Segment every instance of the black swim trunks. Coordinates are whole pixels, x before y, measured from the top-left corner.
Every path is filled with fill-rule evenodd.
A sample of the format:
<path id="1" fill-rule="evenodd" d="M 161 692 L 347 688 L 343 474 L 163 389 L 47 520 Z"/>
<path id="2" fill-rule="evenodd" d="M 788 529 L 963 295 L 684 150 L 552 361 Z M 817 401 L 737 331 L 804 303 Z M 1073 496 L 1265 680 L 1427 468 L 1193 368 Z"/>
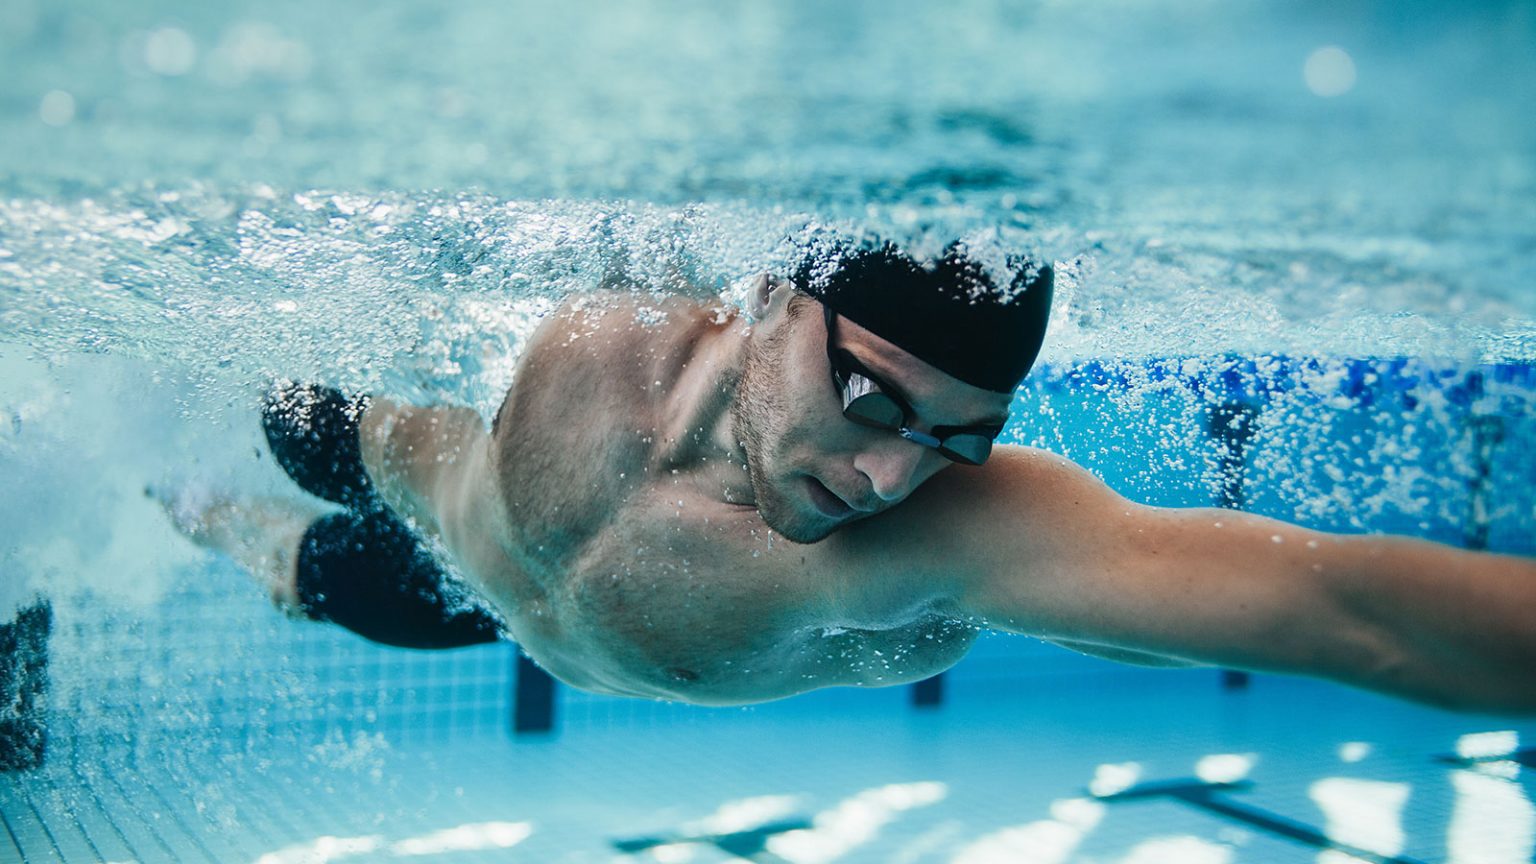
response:
<path id="1" fill-rule="evenodd" d="M 312 522 L 300 545 L 297 569 L 297 587 L 302 611 L 311 619 L 334 622 L 378 643 L 411 648 L 449 648 L 494 642 L 500 638 L 500 623 L 459 586 L 453 584 L 423 540 L 381 500 L 362 463 L 358 423 L 369 402 L 368 396 L 349 399 L 334 389 L 312 385 L 285 384 L 271 390 L 264 403 L 261 420 L 272 454 L 288 475 L 304 490 L 347 509 Z"/>

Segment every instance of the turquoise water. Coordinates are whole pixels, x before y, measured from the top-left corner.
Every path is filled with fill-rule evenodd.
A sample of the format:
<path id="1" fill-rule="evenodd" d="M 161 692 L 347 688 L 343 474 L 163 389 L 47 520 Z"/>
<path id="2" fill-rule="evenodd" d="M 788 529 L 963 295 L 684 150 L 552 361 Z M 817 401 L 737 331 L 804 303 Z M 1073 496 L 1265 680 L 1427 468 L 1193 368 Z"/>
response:
<path id="1" fill-rule="evenodd" d="M 489 415 L 505 390 L 519 343 L 553 301 L 616 276 L 645 287 L 732 294 L 752 272 L 784 265 L 786 236 L 814 221 L 882 231 L 924 251 L 965 235 L 1054 260 L 1061 284 L 1044 361 L 1064 375 L 1081 363 L 1193 362 L 1185 382 L 1214 382 L 1231 357 L 1275 356 L 1321 362 L 1299 389 L 1282 383 L 1286 362 L 1251 372 L 1263 391 L 1286 391 L 1260 433 L 1288 443 L 1292 507 L 1313 507 L 1346 485 L 1303 468 L 1323 459 L 1315 431 L 1332 423 L 1351 359 L 1408 357 L 1460 375 L 1484 371 L 1496 390 L 1472 412 L 1527 417 L 1529 401 L 1491 370 L 1536 359 L 1536 60 L 1536 16 L 1527 3 L 1175 3 L 751 4 L 726 11 L 658 1 L 610 9 L 581 4 L 323 5 L 305 3 L 100 5 L 17 1 L 0 12 L 0 56 L 0 341 L 20 419 L 39 427 L 49 396 L 27 395 L 39 364 L 64 379 L 145 376 L 165 382 L 180 413 L 221 414 L 275 374 L 476 405 Z M 1412 430 L 1433 444 L 1463 436 L 1454 383 L 1423 376 Z M 1141 442 L 1202 435 L 1205 390 L 1163 422 L 1129 424 Z M 1099 449 L 1023 412 L 1018 436 L 1093 462 Z M 1125 406 L 1158 390 L 1133 370 Z M 1424 501 L 1437 482 L 1428 478 L 1394 495 Z M 1133 491 L 1157 496 L 1181 481 L 1163 476 Z M 51 423 L 78 426 L 59 405 Z M 133 454 L 170 451 L 139 440 Z M 187 444 L 213 463 L 218 451 Z"/>
<path id="2" fill-rule="evenodd" d="M 0 607 L 45 594 L 54 604 L 49 768 L 0 780 L 0 860 L 249 860 L 328 837 L 379 838 L 357 861 L 458 824 L 532 825 L 510 860 L 611 861 L 614 840 L 701 829 L 718 807 L 823 820 L 828 846 L 775 846 L 786 860 L 912 861 L 1064 860 L 1301 861 L 1317 850 L 1175 807 L 1103 813 L 1072 803 L 1105 767 L 1136 763 L 1144 780 L 1184 777 L 1207 754 L 1257 753 L 1257 801 L 1309 825 L 1400 825 L 1417 860 L 1530 860 L 1530 773 L 1506 758 L 1488 771 L 1433 762 L 1470 733 L 1532 730 L 1492 718 L 1453 717 L 1294 682 L 1257 681 L 1251 699 L 1218 697 L 1212 673 L 1149 673 L 1092 663 L 1024 640 L 989 640 L 951 675 L 951 701 L 940 716 L 913 715 L 900 691 L 825 694 L 746 712 L 707 712 L 561 693 L 562 740 L 508 744 L 510 646 L 417 656 L 279 618 L 235 568 L 188 548 L 141 495 L 144 484 L 186 481 L 279 493 L 252 418 L 258 388 L 276 374 L 494 410 L 522 340 L 557 300 L 619 276 L 646 289 L 735 296 L 747 275 L 785 263 L 785 236 L 814 222 L 877 230 L 926 251 L 962 235 L 1055 261 L 1061 279 L 1043 369 L 1021 393 L 1010 436 L 1081 460 L 1130 497 L 1162 504 L 1210 504 L 1222 490 L 1223 445 L 1207 431 L 1213 407 L 1239 403 L 1257 410 L 1243 498 L 1250 509 L 1340 531 L 1390 530 L 1512 551 L 1536 550 L 1536 387 L 1536 12 L 1529 3 L 1237 2 L 682 3 L 89 3 L 7 0 L 0 9 L 0 470 Z M 1355 822 L 1315 785 L 1343 774 L 1366 783 L 1376 816 Z M 825 827 L 848 801 L 889 818 L 866 843 Z M 1373 744 L 1376 758 L 1340 756 L 1347 742 Z M 727 860 L 707 843 L 682 860 Z"/>
<path id="3" fill-rule="evenodd" d="M 757 4 L 725 10 L 678 3 L 414 5 L 17 3 L 0 12 L 0 50 L 9 72 L 0 86 L 0 227 L 8 340 L 191 360 L 215 354 L 210 341 L 270 346 L 269 294 L 308 300 L 286 342 L 333 367 L 399 363 L 400 332 L 371 333 L 329 352 L 303 337 L 339 311 L 313 295 L 346 309 L 448 303 L 578 289 L 599 279 L 606 257 L 622 251 L 645 278 L 679 268 L 711 288 L 778 259 L 781 234 L 808 218 L 845 219 L 929 246 L 973 230 L 992 230 L 1072 266 L 1048 358 L 1268 351 L 1529 360 L 1532 354 L 1536 124 L 1526 109 L 1536 97 L 1536 26 L 1528 3 L 1176 3 Z M 1334 45 L 1348 67 L 1322 60 L 1309 85 L 1307 60 Z"/>

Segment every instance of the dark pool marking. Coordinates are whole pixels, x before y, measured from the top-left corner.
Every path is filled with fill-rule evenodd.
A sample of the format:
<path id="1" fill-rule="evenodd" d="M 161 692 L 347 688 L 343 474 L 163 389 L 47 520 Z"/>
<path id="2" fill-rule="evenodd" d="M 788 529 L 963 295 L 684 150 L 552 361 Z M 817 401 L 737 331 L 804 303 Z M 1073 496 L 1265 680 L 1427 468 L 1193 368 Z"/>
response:
<path id="1" fill-rule="evenodd" d="M 1468 549 L 1487 550 L 1492 518 L 1489 514 L 1494 513 L 1497 508 L 1490 506 L 1489 500 L 1493 493 L 1494 473 L 1494 452 L 1503 441 L 1505 434 L 1505 421 L 1503 417 L 1490 415 L 1472 415 L 1465 421 L 1472 431 L 1474 468 L 1473 476 L 1466 481 L 1469 497 L 1466 522 L 1463 533 L 1463 543 Z"/>
<path id="2" fill-rule="evenodd" d="M 555 682 L 552 676 L 519 650 L 514 659 L 513 709 L 512 726 L 515 735 L 547 734 L 554 732 L 555 714 Z"/>
<path id="3" fill-rule="evenodd" d="M 809 829 L 813 824 L 804 817 L 768 823 L 743 831 L 720 834 L 691 835 L 677 834 L 614 840 L 610 844 L 618 851 L 632 855 L 661 846 L 686 843 L 710 845 L 730 855 L 764 864 L 789 864 L 788 860 L 767 850 L 767 843 L 773 836 L 792 831 Z"/>
<path id="4" fill-rule="evenodd" d="M 1242 510 L 1246 502 L 1245 487 L 1248 443 L 1254 434 L 1261 407 L 1252 400 L 1228 398 L 1212 409 L 1207 419 L 1207 433 L 1218 445 L 1219 488 L 1217 506 L 1224 509 Z M 1242 690 L 1249 686 L 1251 678 L 1247 671 L 1223 669 L 1221 673 L 1221 683 L 1224 690 Z"/>
<path id="5" fill-rule="evenodd" d="M 1232 801 L 1218 795 L 1222 792 L 1239 792 L 1251 789 L 1253 784 L 1248 781 L 1233 783 L 1213 783 L 1192 779 L 1177 780 L 1139 784 L 1120 792 L 1107 795 L 1093 795 L 1098 800 L 1109 802 L 1161 798 L 1172 798 L 1191 807 L 1318 849 L 1335 850 L 1375 864 L 1425 864 L 1418 859 L 1404 856 L 1389 856 L 1335 841 L 1311 825 L 1255 807 Z"/>
<path id="6" fill-rule="evenodd" d="M 1522 748 L 1507 754 L 1497 755 L 1466 757 L 1450 754 L 1445 754 L 1434 757 L 1437 762 L 1463 767 L 1475 767 L 1487 763 L 1513 761 L 1527 768 L 1536 769 L 1536 748 Z"/>
<path id="7" fill-rule="evenodd" d="M 942 672 L 911 684 L 911 704 L 917 708 L 936 708 L 942 705 L 944 700 L 944 674 Z"/>
<path id="8" fill-rule="evenodd" d="M 9 707 L 4 718 L 0 720 L 0 772 L 34 769 L 43 764 L 47 748 L 47 730 L 44 712 L 44 701 L 49 687 L 48 646 L 53 627 L 52 604 L 46 600 L 38 600 L 18 611 L 10 621 L 0 620 L 0 703 Z"/>

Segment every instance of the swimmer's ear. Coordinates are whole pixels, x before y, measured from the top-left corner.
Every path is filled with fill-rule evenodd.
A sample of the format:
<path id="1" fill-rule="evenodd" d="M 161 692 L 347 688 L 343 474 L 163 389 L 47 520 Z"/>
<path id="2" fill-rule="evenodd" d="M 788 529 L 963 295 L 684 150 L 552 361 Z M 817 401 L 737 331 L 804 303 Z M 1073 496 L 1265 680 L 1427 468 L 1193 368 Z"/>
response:
<path id="1" fill-rule="evenodd" d="M 747 304 L 748 315 L 755 320 L 761 320 L 766 317 L 771 299 L 777 289 L 787 284 L 765 272 L 755 278 L 748 289 Z"/>

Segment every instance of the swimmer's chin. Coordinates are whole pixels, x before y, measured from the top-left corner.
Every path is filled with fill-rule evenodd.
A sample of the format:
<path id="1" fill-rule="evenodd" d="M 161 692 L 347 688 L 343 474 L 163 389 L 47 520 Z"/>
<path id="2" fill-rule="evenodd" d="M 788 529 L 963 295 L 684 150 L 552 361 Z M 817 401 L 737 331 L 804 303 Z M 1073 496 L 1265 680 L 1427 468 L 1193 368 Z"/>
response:
<path id="1" fill-rule="evenodd" d="M 754 483 L 754 497 L 758 515 L 773 533 L 793 543 L 801 545 L 811 545 L 825 540 L 840 529 L 855 521 L 875 514 L 852 510 L 841 516 L 824 513 L 808 500 L 800 507 L 790 502 L 794 499 L 783 495 L 762 495 Z"/>
<path id="2" fill-rule="evenodd" d="M 825 540 L 842 528 L 853 522 L 870 514 L 856 513 L 847 518 L 832 520 L 821 514 L 808 515 L 804 514 L 797 514 L 791 519 L 778 518 L 760 510 L 759 514 L 774 533 L 793 543 L 800 545 L 812 545 Z"/>
<path id="3" fill-rule="evenodd" d="M 800 532 L 796 534 L 792 534 L 781 531 L 777 532 L 787 540 L 798 545 L 813 545 L 828 539 L 842 524 L 826 528 L 814 533 Z"/>

